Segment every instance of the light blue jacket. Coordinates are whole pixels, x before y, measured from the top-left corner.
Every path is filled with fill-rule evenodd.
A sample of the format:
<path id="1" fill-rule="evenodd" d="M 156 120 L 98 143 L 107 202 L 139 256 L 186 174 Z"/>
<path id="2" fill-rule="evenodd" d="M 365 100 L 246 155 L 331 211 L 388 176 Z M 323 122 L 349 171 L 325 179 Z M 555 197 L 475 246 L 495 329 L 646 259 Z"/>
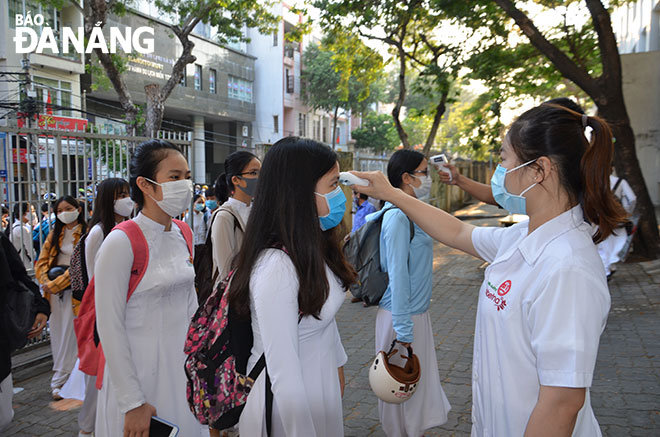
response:
<path id="1" fill-rule="evenodd" d="M 393 326 L 398 340 L 402 342 L 413 342 L 413 326 L 412 315 L 426 312 L 429 308 L 432 291 L 433 239 L 414 223 L 414 238 L 410 240 L 410 226 L 408 217 L 399 209 L 394 209 L 385 213 L 380 238 L 380 260 L 382 270 L 387 272 L 389 277 L 389 284 L 381 300 L 379 305 L 392 313 Z M 381 211 L 368 216 L 366 220 L 372 220 L 384 212 Z M 391 203 L 387 202 L 382 210 L 392 207 Z"/>

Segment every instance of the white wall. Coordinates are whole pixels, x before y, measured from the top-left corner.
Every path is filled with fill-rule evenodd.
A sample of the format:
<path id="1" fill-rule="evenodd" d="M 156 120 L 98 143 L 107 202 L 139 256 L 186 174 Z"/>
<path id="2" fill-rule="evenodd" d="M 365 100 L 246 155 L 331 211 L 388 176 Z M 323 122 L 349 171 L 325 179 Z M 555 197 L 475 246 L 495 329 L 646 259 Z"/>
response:
<path id="1" fill-rule="evenodd" d="M 611 16 L 613 29 L 616 35 L 619 46 L 620 53 L 636 53 L 660 50 L 660 0 L 639 0 L 616 9 Z"/>
<path id="2" fill-rule="evenodd" d="M 284 32 L 283 23 L 280 22 L 278 30 L 278 42 L 276 46 L 273 45 L 273 34 L 262 35 L 255 29 L 247 29 L 247 35 L 251 40 L 247 45 L 247 53 L 257 58 L 255 62 L 254 99 L 256 110 L 256 120 L 253 126 L 253 143 L 273 143 L 283 137 L 284 103 L 283 99 L 284 85 L 283 54 L 284 46 Z M 282 15 L 282 5 L 279 3 L 273 6 L 272 14 Z M 278 132 L 274 130 L 273 116 L 278 116 L 279 121 Z"/>
<path id="3" fill-rule="evenodd" d="M 626 106 L 636 138 L 636 149 L 639 162 L 652 202 L 656 205 L 660 205 L 660 50 L 646 53 L 626 54 L 621 56 L 623 73 L 623 89 Z"/>

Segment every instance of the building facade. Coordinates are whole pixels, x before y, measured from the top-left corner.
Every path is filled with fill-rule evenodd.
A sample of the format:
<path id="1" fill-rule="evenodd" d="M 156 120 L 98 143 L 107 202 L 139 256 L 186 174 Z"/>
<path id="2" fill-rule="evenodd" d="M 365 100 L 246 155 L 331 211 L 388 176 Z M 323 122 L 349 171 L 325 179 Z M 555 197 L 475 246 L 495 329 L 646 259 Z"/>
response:
<path id="1" fill-rule="evenodd" d="M 616 9 L 612 14 L 612 23 L 619 47 L 622 63 L 624 99 L 635 135 L 637 156 L 651 199 L 656 206 L 660 205 L 660 0 L 638 0 Z"/>
<path id="2" fill-rule="evenodd" d="M 333 115 L 322 111 L 315 111 L 304 104 L 301 94 L 301 76 L 304 69 L 303 54 L 306 47 L 310 44 L 316 44 L 320 39 L 314 35 L 303 35 L 301 43 L 288 41 L 288 36 L 302 20 L 302 16 L 294 12 L 284 2 L 277 2 L 272 7 L 271 13 L 282 18 L 276 31 L 266 36 L 255 29 L 247 29 L 246 34 L 251 41 L 247 44 L 247 53 L 255 57 L 255 87 L 256 119 L 254 126 L 254 141 L 258 143 L 271 144 L 284 137 L 293 135 L 307 137 L 328 144 L 332 144 L 332 125 Z M 338 150 L 346 150 L 350 137 L 350 118 L 341 110 L 338 118 L 337 135 L 335 139 L 335 145 Z"/>
<path id="3" fill-rule="evenodd" d="M 192 53 L 197 59 L 195 63 L 187 65 L 185 77 L 166 100 L 162 129 L 175 131 L 190 130 L 194 139 L 195 156 L 194 173 L 195 183 L 212 183 L 216 177 L 224 171 L 224 159 L 230 153 L 241 148 L 252 149 L 252 132 L 255 115 L 254 83 L 255 75 L 255 58 L 234 48 L 225 47 L 215 42 L 212 28 L 201 23 L 190 38 L 195 45 Z M 151 2 L 139 2 L 136 9 L 123 16 L 110 16 L 105 28 L 115 27 L 135 29 L 142 26 L 148 26 L 154 29 L 155 51 L 149 54 L 134 54 L 128 61 L 124 77 L 134 103 L 139 105 L 146 103 L 144 86 L 153 83 L 164 85 L 171 74 L 173 66 L 182 52 L 182 47 L 168 29 L 166 22 L 160 19 Z M 106 126 L 108 130 L 122 129 L 123 125 L 112 120 L 121 119 L 123 115 L 114 89 L 107 87 L 93 90 L 87 94 L 87 110 L 100 116 L 90 116 L 97 125 Z M 101 84 L 102 78 L 93 78 L 94 83 Z"/>

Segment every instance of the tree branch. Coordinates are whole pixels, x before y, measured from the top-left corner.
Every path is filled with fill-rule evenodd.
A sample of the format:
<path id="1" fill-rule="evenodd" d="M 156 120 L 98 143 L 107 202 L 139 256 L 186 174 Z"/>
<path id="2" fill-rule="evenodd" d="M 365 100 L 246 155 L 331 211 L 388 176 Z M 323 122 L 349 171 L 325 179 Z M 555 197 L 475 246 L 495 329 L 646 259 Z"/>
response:
<path id="1" fill-rule="evenodd" d="M 591 15 L 594 28 L 598 36 L 598 42 L 600 50 L 600 57 L 603 68 L 602 78 L 604 86 L 608 87 L 613 86 L 620 86 L 622 79 L 622 71 L 621 62 L 614 33 L 612 29 L 611 18 L 609 13 L 600 0 L 585 0 Z"/>
<path id="2" fill-rule="evenodd" d="M 494 0 L 516 23 L 534 46 L 549 59 L 562 74 L 574 82 L 596 101 L 602 100 L 603 96 L 597 80 L 591 77 L 585 69 L 581 68 L 572 60 L 558 48 L 547 40 L 540 31 L 524 12 L 515 7 L 514 3 L 510 0 Z M 587 3 L 595 1 L 600 4 L 598 0 L 587 0 Z"/>
<path id="3" fill-rule="evenodd" d="M 440 123 L 443 116 L 446 110 L 446 105 L 450 88 L 448 85 L 442 92 L 440 101 L 436 108 L 436 110 L 433 121 L 432 126 L 427 138 L 424 148 L 424 155 L 428 157 L 431 148 L 435 140 Z"/>

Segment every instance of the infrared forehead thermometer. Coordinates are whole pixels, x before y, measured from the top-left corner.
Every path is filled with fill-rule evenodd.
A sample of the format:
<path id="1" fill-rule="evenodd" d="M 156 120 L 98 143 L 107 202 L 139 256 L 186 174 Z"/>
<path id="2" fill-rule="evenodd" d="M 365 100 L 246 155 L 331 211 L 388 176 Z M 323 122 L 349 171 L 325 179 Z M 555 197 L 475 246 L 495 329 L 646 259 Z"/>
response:
<path id="1" fill-rule="evenodd" d="M 353 185 L 357 185 L 368 186 L 369 182 L 366 180 L 358 177 L 348 172 L 341 172 L 339 175 L 339 181 L 341 184 L 349 186 Z"/>
<path id="2" fill-rule="evenodd" d="M 431 157 L 430 160 L 431 163 L 436 166 L 437 169 L 444 172 L 448 174 L 450 178 L 450 182 L 452 179 L 451 170 L 443 166 L 445 165 L 442 164 L 447 164 L 450 162 L 444 154 L 440 154 Z"/>

